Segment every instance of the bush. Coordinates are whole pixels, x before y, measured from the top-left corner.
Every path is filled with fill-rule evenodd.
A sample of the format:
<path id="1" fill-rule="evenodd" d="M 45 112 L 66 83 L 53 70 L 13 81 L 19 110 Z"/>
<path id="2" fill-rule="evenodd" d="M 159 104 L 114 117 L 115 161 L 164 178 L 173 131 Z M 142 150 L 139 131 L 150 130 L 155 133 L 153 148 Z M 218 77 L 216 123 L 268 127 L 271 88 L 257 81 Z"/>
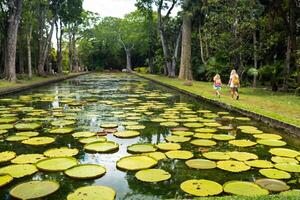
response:
<path id="1" fill-rule="evenodd" d="M 134 68 L 134 72 L 135 70 L 136 72 L 144 74 L 149 73 L 149 68 L 147 67 L 136 67 L 138 68 Z"/>

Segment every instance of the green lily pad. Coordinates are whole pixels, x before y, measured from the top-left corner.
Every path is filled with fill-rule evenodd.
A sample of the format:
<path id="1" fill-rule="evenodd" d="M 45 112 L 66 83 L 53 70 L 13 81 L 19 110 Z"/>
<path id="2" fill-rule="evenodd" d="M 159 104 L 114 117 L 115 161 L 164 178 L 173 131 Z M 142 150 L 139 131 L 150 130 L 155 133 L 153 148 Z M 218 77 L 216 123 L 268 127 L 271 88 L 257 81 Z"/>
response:
<path id="1" fill-rule="evenodd" d="M 9 131 L 7 130 L 0 130 L 0 135 L 3 134 L 7 133 Z"/>
<path id="2" fill-rule="evenodd" d="M 50 137 L 35 137 L 31 138 L 27 140 L 22 141 L 23 145 L 24 144 L 35 146 L 44 145 L 50 144 L 55 142 L 55 139 Z"/>
<path id="3" fill-rule="evenodd" d="M 43 171 L 54 172 L 59 171 L 63 171 L 68 169 L 78 164 L 77 160 L 75 158 L 71 157 L 56 157 L 52 158 L 48 158 L 40 161 L 36 163 L 37 168 Z"/>
<path id="4" fill-rule="evenodd" d="M 108 128 L 107 129 L 113 128 L 117 128 L 118 126 L 118 124 L 114 123 L 104 123 L 99 126 L 102 128 L 106 128 L 104 129 Z"/>
<path id="5" fill-rule="evenodd" d="M 193 132 L 185 131 L 175 131 L 171 133 L 174 135 L 185 137 L 193 136 L 195 134 Z"/>
<path id="6" fill-rule="evenodd" d="M 85 138 L 94 136 L 97 134 L 94 132 L 89 132 L 86 131 L 82 132 L 76 132 L 71 135 L 75 138 Z"/>
<path id="7" fill-rule="evenodd" d="M 153 152 L 157 150 L 157 148 L 156 148 L 151 144 L 134 144 L 132 145 L 127 147 L 127 151 L 131 153 L 146 153 Z"/>
<path id="8" fill-rule="evenodd" d="M 258 145 L 259 144 L 262 144 L 268 146 L 285 146 L 286 144 L 286 142 L 280 140 L 266 139 L 259 139 L 261 140 L 257 140 Z"/>
<path id="9" fill-rule="evenodd" d="M 294 158 L 300 155 L 300 152 L 290 149 L 282 148 L 271 148 L 269 152 L 274 155 L 278 156 L 287 157 Z"/>
<path id="10" fill-rule="evenodd" d="M 59 128 L 53 129 L 49 131 L 51 134 L 59 134 L 63 135 L 64 134 L 68 134 L 73 132 L 73 128 L 63 127 L 65 128 Z"/>
<path id="11" fill-rule="evenodd" d="M 274 165 L 270 162 L 265 160 L 252 160 L 250 161 L 245 161 L 245 165 L 246 164 L 249 166 L 259 168 L 272 168 L 273 166 Z"/>
<path id="12" fill-rule="evenodd" d="M 291 177 L 291 175 L 287 172 L 275 169 L 262 169 L 258 171 L 264 176 L 268 178 L 275 179 L 290 179 Z"/>
<path id="13" fill-rule="evenodd" d="M 19 123 L 15 125 L 15 128 L 20 131 L 30 131 L 35 130 L 41 127 L 41 125 L 37 123 Z"/>
<path id="14" fill-rule="evenodd" d="M 184 127 L 193 128 L 200 128 L 205 126 L 201 123 L 186 123 L 182 125 L 186 126 Z"/>
<path id="15" fill-rule="evenodd" d="M 136 178 L 141 181 L 146 182 L 159 182 L 167 180 L 171 178 L 171 174 L 165 171 L 166 170 L 158 169 L 146 169 L 144 170 L 138 171 L 135 175 Z"/>
<path id="16" fill-rule="evenodd" d="M 238 120 L 243 121 L 251 121 L 251 119 L 247 117 L 237 117 L 234 119 Z"/>
<path id="17" fill-rule="evenodd" d="M 205 139 L 212 139 L 214 135 L 215 134 L 209 133 L 197 133 L 193 135 L 194 138 Z"/>
<path id="18" fill-rule="evenodd" d="M 250 134 L 254 134 L 252 135 L 257 134 L 262 134 L 263 132 L 263 131 L 256 129 L 242 129 L 241 132 L 243 133 Z"/>
<path id="19" fill-rule="evenodd" d="M 300 196 L 300 190 L 298 189 L 293 189 L 288 191 L 282 192 L 281 191 L 280 195 L 287 196 L 295 197 Z"/>
<path id="20" fill-rule="evenodd" d="M 0 118 L 0 124 L 9 124 L 14 123 L 19 120 L 17 119 L 19 118 L 13 117 L 8 117 L 6 118 Z"/>
<path id="21" fill-rule="evenodd" d="M 13 177 L 11 175 L 5 174 L 4 175 L 0 175 L 0 187 L 2 187 L 8 184 L 12 181 L 13 181 Z"/>
<path id="22" fill-rule="evenodd" d="M 204 133 L 213 133 L 217 132 L 217 129 L 211 128 L 199 128 L 195 129 L 195 132 Z"/>
<path id="23" fill-rule="evenodd" d="M 275 163 L 293 163 L 297 164 L 299 163 L 298 160 L 294 159 L 295 158 L 283 157 L 278 156 L 274 156 L 270 159 Z"/>
<path id="24" fill-rule="evenodd" d="M 152 152 L 150 153 L 145 153 L 141 155 L 145 155 L 148 156 L 152 158 L 153 158 L 158 161 L 161 160 L 163 160 L 167 158 L 165 154 L 161 152 Z"/>
<path id="25" fill-rule="evenodd" d="M 258 159 L 258 156 L 252 153 L 245 152 L 241 152 L 236 151 L 232 152 L 229 152 L 227 153 L 231 158 L 236 160 L 241 161 L 253 160 Z"/>
<path id="26" fill-rule="evenodd" d="M 175 122 L 161 122 L 160 125 L 162 126 L 171 127 L 175 127 L 179 125 L 179 123 Z"/>
<path id="27" fill-rule="evenodd" d="M 190 143 L 197 146 L 215 146 L 217 143 L 216 142 L 212 140 L 200 139 L 195 139 L 197 140 L 192 140 Z"/>
<path id="28" fill-rule="evenodd" d="M 81 187 L 77 189 L 72 193 L 67 196 L 67 200 L 97 200 L 114 200 L 116 195 L 116 192 L 111 188 L 106 186 L 102 186 L 96 185 L 98 186 L 89 186 Z"/>
<path id="29" fill-rule="evenodd" d="M 142 155 L 136 155 L 132 156 L 128 156 L 124 157 L 117 161 L 117 167 L 124 170 L 134 171 L 138 170 L 147 169 L 156 166 L 158 162 L 154 159 L 148 156 Z"/>
<path id="30" fill-rule="evenodd" d="M 230 158 L 230 156 L 224 152 L 206 152 L 208 153 L 203 153 L 203 157 L 204 157 L 211 160 L 229 160 Z"/>
<path id="31" fill-rule="evenodd" d="M 62 148 L 58 148 L 50 149 L 44 152 L 44 155 L 48 157 L 70 157 L 74 156 L 78 154 L 79 150 L 75 148 L 61 147 Z"/>
<path id="32" fill-rule="evenodd" d="M 35 165 L 31 164 L 13 164 L 11 165 L 10 165 L 0 168 L 0 174 L 8 174 L 12 176 L 14 178 L 20 178 L 31 175 L 37 172 L 38 170 Z"/>
<path id="33" fill-rule="evenodd" d="M 277 163 L 279 164 L 275 164 L 274 167 L 280 170 L 288 172 L 298 172 L 299 174 L 300 170 L 300 166 L 299 164 L 291 163 Z"/>
<path id="34" fill-rule="evenodd" d="M 29 132 L 19 132 L 15 134 L 18 136 L 33 137 L 35 137 L 39 135 L 39 133 L 37 132 L 27 131 Z"/>
<path id="35" fill-rule="evenodd" d="M 23 154 L 18 156 L 12 160 L 11 159 L 11 163 L 18 164 L 34 164 L 43 159 L 45 159 L 44 155 L 42 154 Z"/>
<path id="36" fill-rule="evenodd" d="M 79 179 L 94 179 L 100 177 L 106 173 L 106 169 L 103 166 L 94 164 L 80 164 L 66 170 L 64 173 L 68 176 L 72 178 Z"/>
<path id="37" fill-rule="evenodd" d="M 191 138 L 189 137 L 185 137 L 173 135 L 169 135 L 171 136 L 167 136 L 165 139 L 169 142 L 181 143 L 186 142 L 191 140 Z"/>
<path id="38" fill-rule="evenodd" d="M 51 125 L 56 126 L 60 126 L 58 127 L 65 126 L 73 125 L 77 122 L 73 120 L 57 120 L 52 122 L 51 121 Z"/>
<path id="39" fill-rule="evenodd" d="M 130 125 L 125 127 L 127 128 L 125 129 L 132 130 L 140 130 L 145 129 L 145 126 L 143 125 Z"/>
<path id="40" fill-rule="evenodd" d="M 284 191 L 289 190 L 290 187 L 284 182 L 279 180 L 273 179 L 259 179 L 255 181 L 255 183 L 263 188 L 273 192 L 280 192 Z"/>
<path id="41" fill-rule="evenodd" d="M 227 193 L 244 196 L 256 196 L 267 195 L 269 194 L 268 190 L 262 188 L 258 185 L 254 183 L 250 182 L 240 181 L 232 181 L 225 183 L 223 187 L 224 187 L 224 191 Z"/>
<path id="42" fill-rule="evenodd" d="M 119 149 L 119 145 L 116 143 L 111 141 L 107 141 L 105 142 L 97 142 L 89 143 L 84 146 L 84 150 L 90 151 L 91 152 L 95 152 L 102 153 L 111 152 L 116 150 Z"/>
<path id="43" fill-rule="evenodd" d="M 16 153 L 11 151 L 3 151 L 5 152 L 0 152 L 0 163 L 9 161 L 15 158 L 16 157 Z"/>
<path id="44" fill-rule="evenodd" d="M 177 150 L 181 149 L 181 145 L 176 143 L 160 143 L 155 146 L 160 150 L 165 151 Z"/>
<path id="45" fill-rule="evenodd" d="M 270 134 L 265 133 L 261 134 L 257 134 L 253 135 L 255 138 L 260 139 L 264 139 L 279 140 L 283 138 L 279 135 L 275 134 Z"/>
<path id="46" fill-rule="evenodd" d="M 14 142 L 21 141 L 29 139 L 29 137 L 23 136 L 11 135 L 13 136 L 8 136 L 5 140 L 10 142 Z"/>
<path id="47" fill-rule="evenodd" d="M 102 136 L 95 136 L 93 137 L 83 138 L 79 140 L 80 143 L 85 144 L 96 142 L 103 142 L 107 141 L 107 138 Z"/>
<path id="48" fill-rule="evenodd" d="M 140 132 L 136 131 L 123 131 L 119 132 L 115 132 L 114 135 L 115 136 L 121 138 L 129 138 L 136 137 L 140 135 Z"/>
<path id="49" fill-rule="evenodd" d="M 58 182 L 54 181 L 50 181 L 46 180 L 47 181 L 31 181 L 23 183 L 20 184 L 12 188 L 9 193 L 12 196 L 15 198 L 20 199 L 24 199 L 28 200 L 33 199 L 39 199 L 47 196 L 54 193 L 58 190 L 60 186 Z"/>
<path id="50" fill-rule="evenodd" d="M 225 161 L 219 161 L 217 162 L 217 166 L 218 168 L 226 171 L 235 172 L 241 172 L 250 170 L 251 167 L 250 167 L 244 163 L 239 161 L 236 161 L 229 160 Z"/>
<path id="51" fill-rule="evenodd" d="M 12 129 L 15 127 L 11 124 L 0 124 L 0 130 L 7 130 Z"/>
<path id="52" fill-rule="evenodd" d="M 191 168 L 198 169 L 213 169 L 217 167 L 216 162 L 210 160 L 204 159 L 191 159 L 193 160 L 189 160 L 185 162 L 186 165 Z"/>
<path id="53" fill-rule="evenodd" d="M 202 180 L 189 180 L 182 183 L 181 182 L 180 188 L 185 192 L 192 195 L 197 196 L 204 197 L 208 196 L 212 196 L 217 195 L 223 192 L 223 186 L 213 181 L 201 179 Z"/>
<path id="54" fill-rule="evenodd" d="M 192 158 L 194 156 L 192 152 L 188 151 L 180 150 L 173 150 L 175 151 L 170 151 L 166 152 L 167 157 L 173 159 L 179 159 L 186 160 Z"/>
<path id="55" fill-rule="evenodd" d="M 213 139 L 223 141 L 234 140 L 235 138 L 235 136 L 224 134 L 216 134 L 212 136 Z"/>
<path id="56" fill-rule="evenodd" d="M 233 140 L 229 141 L 229 144 L 240 147 L 248 147 L 255 146 L 256 144 L 256 143 L 249 140 L 245 140 L 243 139 L 241 140 Z"/>

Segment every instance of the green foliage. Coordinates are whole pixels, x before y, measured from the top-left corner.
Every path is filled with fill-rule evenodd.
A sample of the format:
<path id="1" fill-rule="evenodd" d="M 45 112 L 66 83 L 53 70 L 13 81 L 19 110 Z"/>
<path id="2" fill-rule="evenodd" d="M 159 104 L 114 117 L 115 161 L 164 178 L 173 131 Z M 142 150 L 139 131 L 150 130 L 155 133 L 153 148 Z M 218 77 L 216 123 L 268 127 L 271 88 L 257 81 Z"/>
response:
<path id="1" fill-rule="evenodd" d="M 133 71 L 139 72 L 137 73 L 145 74 L 149 73 L 149 68 L 147 67 L 137 67 L 133 69 L 135 70 Z"/>

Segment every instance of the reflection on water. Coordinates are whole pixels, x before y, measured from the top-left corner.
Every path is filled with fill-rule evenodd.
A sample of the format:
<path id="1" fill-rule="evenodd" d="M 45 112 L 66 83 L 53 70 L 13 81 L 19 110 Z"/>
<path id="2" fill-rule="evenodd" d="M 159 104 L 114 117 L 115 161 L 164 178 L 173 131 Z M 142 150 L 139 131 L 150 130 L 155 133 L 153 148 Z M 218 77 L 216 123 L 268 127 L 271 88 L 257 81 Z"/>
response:
<path id="1" fill-rule="evenodd" d="M 52 199 L 61 200 L 66 199 L 67 194 L 82 186 L 91 185 L 103 185 L 112 187 L 117 193 L 117 199 L 147 199 L 188 198 L 180 189 L 180 183 L 189 179 L 204 179 L 213 180 L 221 184 L 231 180 L 239 180 L 252 181 L 258 178 L 262 177 L 256 169 L 240 173 L 231 173 L 217 169 L 207 170 L 194 170 L 187 168 L 183 160 L 166 160 L 160 161 L 157 167 L 168 171 L 173 176 L 170 180 L 159 183 L 151 184 L 138 181 L 134 176 L 134 172 L 125 172 L 116 168 L 116 161 L 129 154 L 127 150 L 127 146 L 137 143 L 149 143 L 156 144 L 164 141 L 165 137 L 170 134 L 169 129 L 161 126 L 157 123 L 151 122 L 150 118 L 158 117 L 164 109 L 155 109 L 148 106 L 154 115 L 141 115 L 134 110 L 146 102 L 154 101 L 171 108 L 176 103 L 188 103 L 189 108 L 195 111 L 202 109 L 218 112 L 224 110 L 178 93 L 131 75 L 109 74 L 102 75 L 98 74 L 90 74 L 78 78 L 21 93 L 11 96 L 16 101 L 20 95 L 44 96 L 53 97 L 52 102 L 29 102 L 25 105 L 48 110 L 61 107 L 70 116 L 76 117 L 77 121 L 74 131 L 91 131 L 96 132 L 101 131 L 100 124 L 107 122 L 113 122 L 118 123 L 120 132 L 126 128 L 120 124 L 130 117 L 141 116 L 139 123 L 146 126 L 139 137 L 131 139 L 118 139 L 111 134 L 107 136 L 108 140 L 117 142 L 120 150 L 112 154 L 87 153 L 83 151 L 83 145 L 70 135 L 64 136 L 55 136 L 56 142 L 50 145 L 38 147 L 29 147 L 17 142 L 11 142 L 1 141 L 0 146 L 0 151 L 11 150 L 18 154 L 31 153 L 43 153 L 46 149 L 61 147 L 77 148 L 81 151 L 76 157 L 80 163 L 96 163 L 106 167 L 107 173 L 101 178 L 94 180 L 74 180 L 69 178 L 62 173 L 52 173 L 38 172 L 32 176 L 14 180 L 11 184 L 0 189 L 0 199 L 11 199 L 7 191 L 13 186 L 24 181 L 49 179 L 58 181 L 61 186 L 60 190 L 46 199 Z M 274 133 L 281 134 L 288 143 L 289 148 L 299 145 L 299 140 L 293 138 L 278 130 L 273 129 L 263 124 L 253 120 L 247 122 L 235 121 L 222 121 L 216 120 L 226 126 L 250 125 L 255 126 L 267 133 Z M 262 159 L 270 160 L 271 156 L 268 152 L 269 148 L 262 145 L 244 149 L 232 146 L 225 142 L 218 142 L 217 146 L 211 148 L 212 151 L 231 151 L 235 150 L 251 152 L 256 154 Z M 48 135 L 48 130 L 52 127 L 49 122 L 57 118 L 48 113 L 37 117 L 48 118 L 43 124 L 43 128 L 39 130 L 42 136 Z M 182 149 L 193 151 L 196 157 L 201 157 L 199 150 L 187 142 L 182 145 Z M 71 107 L 61 103 L 61 99 L 87 103 Z M 242 134 L 236 134 L 236 129 L 227 133 L 231 135 L 236 135 L 236 139 L 252 139 L 250 135 Z M 20 113 L 19 118 L 28 117 Z M 8 135 L 12 135 L 16 131 L 10 131 Z M 297 173 L 292 179 L 297 179 Z M 235 113 L 229 114 L 236 117 Z M 10 104 L 4 103 L 7 107 Z"/>

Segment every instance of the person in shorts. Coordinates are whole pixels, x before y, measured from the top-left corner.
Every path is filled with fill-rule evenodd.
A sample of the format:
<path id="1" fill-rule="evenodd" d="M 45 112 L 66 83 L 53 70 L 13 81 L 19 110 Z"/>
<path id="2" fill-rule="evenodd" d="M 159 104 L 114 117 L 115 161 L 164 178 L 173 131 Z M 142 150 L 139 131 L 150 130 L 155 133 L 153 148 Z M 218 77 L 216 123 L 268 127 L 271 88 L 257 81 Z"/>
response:
<path id="1" fill-rule="evenodd" d="M 217 95 L 220 99 L 221 93 L 220 93 L 222 86 L 222 82 L 219 74 L 216 74 L 213 79 L 214 83 L 213 84 L 213 88 L 215 89 L 216 97 Z"/>
<path id="2" fill-rule="evenodd" d="M 232 70 L 230 75 L 229 86 L 231 90 L 231 94 L 232 98 L 237 98 L 235 99 L 239 100 L 239 96 L 238 89 L 240 87 L 240 83 L 239 76 L 236 71 L 237 70 Z"/>

